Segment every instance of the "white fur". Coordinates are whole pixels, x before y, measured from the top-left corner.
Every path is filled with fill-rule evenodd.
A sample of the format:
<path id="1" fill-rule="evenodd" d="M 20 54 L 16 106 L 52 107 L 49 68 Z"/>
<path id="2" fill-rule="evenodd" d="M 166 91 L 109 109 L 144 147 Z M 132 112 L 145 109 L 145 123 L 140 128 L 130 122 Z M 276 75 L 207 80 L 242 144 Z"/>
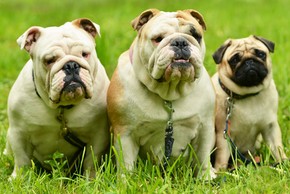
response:
<path id="1" fill-rule="evenodd" d="M 169 118 L 169 113 L 164 104 L 165 100 L 172 100 L 172 105 L 175 111 L 173 114 L 173 135 L 174 141 L 171 159 L 173 161 L 181 155 L 186 159 L 193 158 L 193 165 L 201 164 L 196 171 L 196 175 L 200 169 L 199 176 L 203 176 L 208 168 L 212 179 L 215 174 L 209 163 L 210 154 L 213 148 L 215 139 L 214 124 L 215 95 L 212 83 L 208 74 L 202 64 L 205 51 L 204 41 L 200 45 L 194 40 L 183 33 L 183 31 L 178 31 L 178 19 L 175 18 L 176 13 L 166 13 L 162 12 L 147 23 L 131 47 L 133 50 L 125 52 L 120 56 L 117 68 L 112 78 L 108 93 L 108 111 L 115 137 L 115 146 L 119 154 L 123 153 L 123 159 L 124 163 L 119 162 L 119 169 L 123 165 L 130 170 L 133 168 L 138 156 L 144 159 L 149 155 L 153 161 L 159 165 L 164 156 L 164 142 L 166 125 Z M 160 82 L 151 77 L 158 78 L 163 75 L 173 56 L 167 43 L 178 37 L 186 37 L 190 45 L 192 58 L 196 60 L 194 63 L 195 79 L 191 82 L 183 82 L 178 79 L 173 79 L 167 82 Z M 173 34 L 167 36 L 160 44 L 157 48 L 152 46 L 150 37 L 157 31 L 164 31 L 164 27 Z M 189 155 L 189 145 L 192 146 L 197 158 Z M 133 53 L 132 60 L 129 52 Z M 164 61 L 166 65 L 161 62 L 159 61 Z"/>
<path id="2" fill-rule="evenodd" d="M 48 35 L 45 28 L 41 28 L 42 37 L 35 44 L 31 52 L 34 57 L 33 60 L 29 60 L 24 67 L 18 77 L 10 92 L 8 100 L 8 109 L 9 127 L 7 135 L 7 140 L 6 153 L 12 152 L 15 164 L 12 176 L 15 177 L 22 166 L 31 166 L 31 160 L 35 158 L 45 167 L 44 161 L 50 159 L 53 153 L 57 151 L 63 153 L 66 158 L 70 160 L 78 149 L 66 141 L 61 134 L 62 124 L 57 118 L 59 114 L 59 104 L 55 104 L 49 100 L 50 87 L 56 93 L 51 96 L 58 95 L 63 85 L 63 78 L 65 74 L 61 72 L 61 68 L 64 63 L 55 63 L 55 66 L 47 69 L 42 62 L 43 53 L 47 55 L 56 53 L 60 54 L 60 61 L 66 61 L 76 59 L 85 70 L 81 70 L 82 76 L 92 94 L 91 99 L 83 99 L 76 103 L 72 101 L 67 103 L 71 103 L 75 106 L 69 109 L 64 109 L 64 117 L 67 121 L 67 126 L 71 132 L 81 140 L 87 144 L 87 150 L 84 161 L 84 170 L 91 170 L 91 175 L 94 175 L 94 166 L 93 159 L 100 160 L 101 155 L 109 145 L 109 134 L 106 109 L 106 94 L 109 83 L 109 81 L 104 68 L 96 56 L 94 45 L 94 40 L 83 30 L 68 24 L 60 27 L 48 28 Z M 81 54 L 75 51 L 81 49 L 85 45 L 91 45 L 85 49 L 91 52 L 91 58 L 88 60 L 81 59 Z M 56 45 L 52 40 L 68 32 L 74 32 L 70 39 L 63 39 Z M 32 74 L 33 70 L 35 74 L 35 84 L 33 81 Z M 35 85 L 40 96 L 37 95 Z M 80 37 L 85 43 L 80 42 Z M 77 49 L 74 45 L 80 45 Z M 52 78 L 52 84 L 48 81 Z M 45 45 L 43 48 L 39 45 Z M 21 42 L 26 40 L 18 40 Z"/>

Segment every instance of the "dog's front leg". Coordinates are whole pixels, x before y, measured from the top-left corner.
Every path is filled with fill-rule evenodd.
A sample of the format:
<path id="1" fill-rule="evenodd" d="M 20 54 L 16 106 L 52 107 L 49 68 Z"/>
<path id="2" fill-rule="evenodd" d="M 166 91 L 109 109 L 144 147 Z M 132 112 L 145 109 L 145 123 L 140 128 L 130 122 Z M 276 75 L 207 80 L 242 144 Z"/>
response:
<path id="1" fill-rule="evenodd" d="M 213 168 L 210 162 L 210 155 L 213 149 L 215 141 L 215 133 L 213 125 L 209 124 L 203 124 L 203 127 L 199 129 L 200 133 L 199 137 L 197 137 L 198 139 L 192 143 L 197 158 L 193 157 L 194 160 L 198 160 L 194 163 L 200 165 L 200 168 L 196 169 L 199 170 L 195 172 L 198 176 L 199 177 L 203 177 L 207 179 L 212 179 L 216 178 L 215 170 Z"/>
<path id="2" fill-rule="evenodd" d="M 230 152 L 229 145 L 226 139 L 225 139 L 223 130 L 221 129 L 222 130 L 217 130 L 216 139 L 216 149 L 214 154 L 215 156 L 215 162 L 214 166 L 217 171 L 221 170 L 222 169 L 227 169 L 228 165 L 228 163 L 230 156 L 231 153 Z"/>
<path id="3" fill-rule="evenodd" d="M 12 129 L 10 129 L 8 130 L 7 141 L 8 141 L 7 146 L 10 146 L 10 148 L 6 148 L 7 150 L 11 149 L 12 152 L 14 157 L 14 169 L 11 175 L 12 178 L 15 178 L 17 176 L 19 169 L 25 166 L 29 166 L 33 165 L 31 163 L 33 150 L 33 146 L 19 133 L 14 132 L 16 133 L 11 134 Z M 16 131 L 21 131 L 19 130 L 13 130 Z"/>
<path id="4" fill-rule="evenodd" d="M 282 142 L 281 133 L 281 131 L 278 122 L 274 122 L 274 123 L 269 124 L 269 130 L 264 130 L 262 136 L 266 143 L 269 147 L 274 157 L 277 162 L 281 162 L 282 160 L 287 159 L 287 157 L 284 151 Z"/>
<path id="5" fill-rule="evenodd" d="M 118 155 L 117 158 L 117 166 L 119 170 L 122 170 L 124 168 L 129 171 L 133 170 L 135 162 L 136 162 L 139 150 L 139 146 L 132 136 L 127 134 L 122 134 L 124 135 L 119 136 L 115 142 L 115 147 Z"/>

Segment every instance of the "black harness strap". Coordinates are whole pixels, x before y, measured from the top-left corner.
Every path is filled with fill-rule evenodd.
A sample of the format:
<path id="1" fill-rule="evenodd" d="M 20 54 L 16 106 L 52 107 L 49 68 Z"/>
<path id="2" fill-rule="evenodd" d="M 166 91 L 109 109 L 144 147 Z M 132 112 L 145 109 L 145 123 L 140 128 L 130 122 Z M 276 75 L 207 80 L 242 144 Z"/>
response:
<path id="1" fill-rule="evenodd" d="M 60 112 L 57 118 L 61 123 L 61 133 L 65 140 L 74 146 L 79 148 L 82 149 L 86 146 L 86 143 L 85 143 L 76 136 L 69 130 L 67 126 L 67 122 L 65 118 L 64 117 L 64 107 L 60 107 Z"/>
<path id="2" fill-rule="evenodd" d="M 67 126 L 67 122 L 65 118 L 64 117 L 64 109 L 67 107 L 60 107 L 60 111 L 58 117 L 57 115 L 57 119 L 61 122 L 61 126 L 60 131 L 61 129 L 61 134 L 66 141 L 72 145 L 78 148 L 77 152 L 74 154 L 69 165 L 69 168 L 67 172 L 68 176 L 70 174 L 71 176 L 73 168 L 74 169 L 77 169 L 79 163 L 80 165 L 81 163 L 81 161 L 82 155 L 83 157 L 86 152 L 86 143 L 85 143 L 72 133 Z M 81 165 L 80 168 L 82 168 Z"/>

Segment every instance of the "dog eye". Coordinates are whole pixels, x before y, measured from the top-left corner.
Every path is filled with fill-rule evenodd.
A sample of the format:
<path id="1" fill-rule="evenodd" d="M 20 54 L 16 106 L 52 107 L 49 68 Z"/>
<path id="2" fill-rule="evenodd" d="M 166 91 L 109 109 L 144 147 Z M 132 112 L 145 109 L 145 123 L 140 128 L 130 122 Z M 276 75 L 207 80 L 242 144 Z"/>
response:
<path id="1" fill-rule="evenodd" d="M 88 58 L 89 57 L 89 53 L 85 52 L 82 52 L 82 57 L 84 58 Z"/>
<path id="2" fill-rule="evenodd" d="M 228 62 L 232 68 L 234 68 L 240 60 L 240 57 L 238 53 L 236 54 L 232 57 L 230 59 Z"/>
<path id="3" fill-rule="evenodd" d="M 161 42 L 163 39 L 163 37 L 161 36 L 159 36 L 155 38 L 154 37 L 153 42 L 157 44 Z"/>
<path id="4" fill-rule="evenodd" d="M 266 53 L 263 51 L 257 49 L 256 51 L 255 49 L 255 52 L 256 56 L 263 60 L 267 59 L 266 58 Z"/>
<path id="5" fill-rule="evenodd" d="M 45 60 L 45 64 L 48 66 L 54 63 L 55 63 L 56 59 L 56 57 L 52 57 L 50 58 L 49 58 Z"/>
<path id="6" fill-rule="evenodd" d="M 196 39 L 199 44 L 200 44 L 202 37 L 199 33 L 197 33 L 196 29 L 192 27 L 190 30 L 191 35 Z"/>

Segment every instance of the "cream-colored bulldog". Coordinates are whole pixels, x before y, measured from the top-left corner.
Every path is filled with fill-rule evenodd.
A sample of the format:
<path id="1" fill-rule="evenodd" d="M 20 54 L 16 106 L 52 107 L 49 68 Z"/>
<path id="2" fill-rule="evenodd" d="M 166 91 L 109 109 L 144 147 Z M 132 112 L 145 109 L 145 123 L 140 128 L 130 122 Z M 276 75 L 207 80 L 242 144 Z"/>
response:
<path id="1" fill-rule="evenodd" d="M 115 145 L 118 151 L 122 151 L 124 164 L 127 169 L 131 170 L 136 162 L 138 154 L 141 158 L 146 158 L 148 154 L 157 164 L 169 158 L 174 159 L 181 157 L 194 159 L 193 165 L 199 165 L 195 173 L 202 177 L 207 169 L 211 178 L 216 176 L 209 162 L 210 154 L 213 148 L 215 139 L 214 124 L 215 94 L 208 74 L 203 65 L 205 50 L 205 45 L 203 36 L 206 26 L 202 16 L 197 11 L 191 10 L 172 12 L 164 12 L 154 9 L 143 11 L 132 23 L 133 28 L 138 31 L 138 35 L 132 44 L 130 49 L 120 56 L 118 65 L 113 75 L 108 92 L 108 112 L 115 138 Z M 173 136 L 170 141 L 174 145 L 166 150 L 165 136 L 170 136 L 173 132 Z M 196 155 L 190 155 L 190 147 L 191 145 Z M 165 134 L 165 129 L 169 129 L 173 126 L 173 131 L 168 130 Z M 170 153 L 165 159 L 165 152 Z M 119 162 L 119 167 L 123 165 Z"/>
<path id="2" fill-rule="evenodd" d="M 95 49 L 95 37 L 100 33 L 99 26 L 87 19 L 79 19 L 66 23 L 59 27 L 49 27 L 45 28 L 36 26 L 29 28 L 17 41 L 21 48 L 26 50 L 30 54 L 31 58 L 24 67 L 11 90 L 8 101 L 8 109 L 9 127 L 7 137 L 6 153 L 12 152 L 14 156 L 15 164 L 14 170 L 11 176 L 15 177 L 20 167 L 31 165 L 31 160 L 35 159 L 41 163 L 45 168 L 50 168 L 44 163 L 57 151 L 63 153 L 70 163 L 73 163 L 76 158 L 76 154 L 86 146 L 86 152 L 83 164 L 84 170 L 90 170 L 91 175 L 94 175 L 94 167 L 93 160 L 99 160 L 109 145 L 109 133 L 106 108 L 106 96 L 109 80 L 103 66 L 97 57 Z"/>
<path id="3" fill-rule="evenodd" d="M 278 98 L 278 94 L 272 76 L 272 65 L 270 52 L 274 52 L 274 43 L 261 37 L 253 36 L 248 37 L 240 39 L 229 39 L 213 54 L 213 58 L 218 65 L 218 71 L 212 78 L 216 90 L 217 96 L 216 129 L 217 136 L 216 143 L 217 149 L 215 155 L 215 167 L 218 171 L 223 168 L 227 168 L 231 152 L 229 147 L 229 143 L 225 137 L 228 135 L 232 140 L 240 153 L 249 158 L 249 151 L 253 156 L 256 149 L 260 142 L 260 134 L 271 150 L 273 155 L 278 162 L 286 158 L 283 147 L 280 128 L 277 120 Z M 227 117 L 230 124 L 226 131 L 226 121 Z"/>

